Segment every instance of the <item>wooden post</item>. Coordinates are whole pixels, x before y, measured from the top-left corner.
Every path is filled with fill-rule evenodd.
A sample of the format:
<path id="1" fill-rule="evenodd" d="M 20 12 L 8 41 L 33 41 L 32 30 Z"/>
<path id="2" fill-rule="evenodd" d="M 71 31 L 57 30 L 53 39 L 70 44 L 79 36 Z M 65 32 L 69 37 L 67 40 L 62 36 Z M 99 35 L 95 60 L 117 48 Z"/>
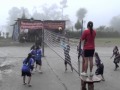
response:
<path id="1" fill-rule="evenodd" d="M 81 87 L 82 89 L 80 90 L 87 90 L 86 87 L 87 82 L 86 84 L 82 79 L 81 81 Z M 86 71 L 84 69 L 85 59 L 84 61 L 84 56 L 82 54 L 82 72 Z"/>
<path id="2" fill-rule="evenodd" d="M 82 79 L 81 81 L 81 90 L 87 90 L 86 88 L 86 84 Z"/>
<path id="3" fill-rule="evenodd" d="M 87 82 L 81 79 L 81 90 L 87 90 L 86 85 L 87 83 L 88 85 L 88 90 L 94 90 L 94 82 Z M 82 56 L 82 72 L 86 71 L 84 69 L 85 59 L 84 61 L 84 56 Z M 86 78 L 87 78 L 87 77 L 86 76 Z"/>
<path id="4" fill-rule="evenodd" d="M 88 83 L 88 90 L 94 90 L 94 83 L 90 82 L 92 83 Z"/>
<path id="5" fill-rule="evenodd" d="M 88 83 L 82 80 L 81 81 L 81 90 L 87 90 L 86 85 L 87 83 L 88 85 L 88 90 L 94 90 L 94 82 Z"/>

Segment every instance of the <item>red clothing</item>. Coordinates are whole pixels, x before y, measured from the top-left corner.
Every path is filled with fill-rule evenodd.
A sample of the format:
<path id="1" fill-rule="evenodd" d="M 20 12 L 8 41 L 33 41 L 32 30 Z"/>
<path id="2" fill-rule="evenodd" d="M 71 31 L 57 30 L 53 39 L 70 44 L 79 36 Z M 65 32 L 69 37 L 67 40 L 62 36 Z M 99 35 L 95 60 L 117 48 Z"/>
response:
<path id="1" fill-rule="evenodd" d="M 81 38 L 82 42 L 84 39 L 84 47 L 83 48 L 84 50 L 88 50 L 95 49 L 95 43 L 96 31 L 94 29 L 92 32 L 92 36 L 91 34 L 89 28 L 88 30 L 84 30 Z"/>

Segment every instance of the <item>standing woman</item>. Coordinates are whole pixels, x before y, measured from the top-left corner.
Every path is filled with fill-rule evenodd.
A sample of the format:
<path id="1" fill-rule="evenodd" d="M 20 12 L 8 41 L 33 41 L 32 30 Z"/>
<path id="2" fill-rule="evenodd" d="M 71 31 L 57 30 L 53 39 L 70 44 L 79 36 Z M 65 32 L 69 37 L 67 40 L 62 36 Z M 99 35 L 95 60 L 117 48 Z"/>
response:
<path id="1" fill-rule="evenodd" d="M 36 69 L 37 71 L 37 66 L 39 66 L 39 72 L 42 73 L 41 69 L 42 63 L 41 56 L 42 58 L 42 51 L 38 45 L 36 48 L 35 60 L 36 62 Z"/>
<path id="2" fill-rule="evenodd" d="M 87 28 L 89 29 L 85 30 L 84 31 L 81 38 L 80 37 L 80 42 L 83 41 L 84 41 L 83 49 L 84 53 L 84 58 L 85 62 L 83 66 L 84 67 L 84 71 L 80 74 L 84 76 L 89 76 L 87 75 L 88 63 L 89 60 L 90 64 L 90 76 L 94 75 L 92 74 L 93 64 L 93 57 L 95 49 L 95 42 L 96 32 L 97 31 L 93 30 L 93 22 L 91 21 L 89 21 L 87 25 Z"/>

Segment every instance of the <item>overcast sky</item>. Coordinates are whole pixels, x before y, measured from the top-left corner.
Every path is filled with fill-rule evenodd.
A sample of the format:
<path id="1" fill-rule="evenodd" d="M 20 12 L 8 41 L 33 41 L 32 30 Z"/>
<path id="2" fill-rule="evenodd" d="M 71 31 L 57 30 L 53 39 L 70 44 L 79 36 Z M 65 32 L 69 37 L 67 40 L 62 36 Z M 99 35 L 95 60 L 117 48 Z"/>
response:
<path id="1" fill-rule="evenodd" d="M 109 25 L 109 23 L 113 16 L 115 16 L 120 15 L 120 0 L 67 0 L 67 3 L 68 7 L 64 9 L 64 14 L 68 14 L 70 18 L 72 21 L 76 21 L 76 12 L 79 8 L 83 7 L 81 8 L 86 8 L 88 12 L 85 18 L 83 19 L 87 22 L 86 23 L 90 20 L 94 22 L 94 27 L 97 27 L 101 25 Z M 13 7 L 19 7 L 17 8 L 23 7 L 28 8 L 28 9 L 32 15 L 33 7 L 34 7 L 38 8 L 43 5 L 45 4 L 49 4 L 50 5 L 54 3 L 56 3 L 58 6 L 61 0 L 1 0 L 0 5 L 0 25 L 5 25 L 7 21 L 8 13 L 9 10 Z"/>

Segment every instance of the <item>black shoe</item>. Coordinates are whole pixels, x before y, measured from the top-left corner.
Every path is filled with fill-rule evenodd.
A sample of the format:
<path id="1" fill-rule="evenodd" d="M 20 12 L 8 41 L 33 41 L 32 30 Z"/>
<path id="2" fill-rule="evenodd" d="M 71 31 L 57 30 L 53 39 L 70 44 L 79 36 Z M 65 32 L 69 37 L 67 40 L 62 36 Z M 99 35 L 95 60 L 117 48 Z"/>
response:
<path id="1" fill-rule="evenodd" d="M 32 85 L 28 84 L 28 87 L 32 87 Z"/>
<path id="2" fill-rule="evenodd" d="M 120 67 L 118 66 L 118 64 L 116 68 Z"/>
<path id="3" fill-rule="evenodd" d="M 23 85 L 26 85 L 28 83 L 23 83 Z"/>
<path id="4" fill-rule="evenodd" d="M 73 68 L 71 68 L 72 73 L 73 72 Z"/>
<path id="5" fill-rule="evenodd" d="M 65 70 L 66 73 L 67 69 L 67 67 Z"/>
<path id="6" fill-rule="evenodd" d="M 113 70 L 116 71 L 118 69 L 116 68 Z"/>

